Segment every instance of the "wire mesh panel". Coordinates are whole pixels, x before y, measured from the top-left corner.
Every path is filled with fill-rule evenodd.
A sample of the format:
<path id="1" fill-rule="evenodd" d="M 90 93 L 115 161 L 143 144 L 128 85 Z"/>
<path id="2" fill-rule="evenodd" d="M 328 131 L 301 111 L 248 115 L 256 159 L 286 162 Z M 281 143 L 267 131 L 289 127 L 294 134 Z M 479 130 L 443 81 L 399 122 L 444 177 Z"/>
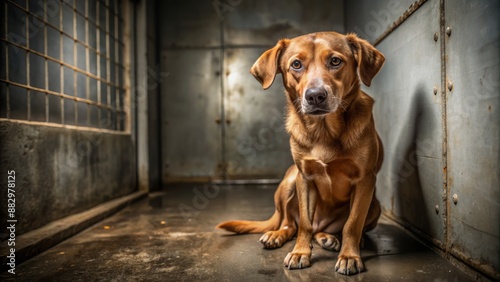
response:
<path id="1" fill-rule="evenodd" d="M 0 5 L 0 12 L 3 23 L 0 32 L 0 119 L 17 120 L 121 131 L 125 131 L 127 110 L 124 105 L 127 95 L 124 79 L 125 72 L 124 59 L 123 19 L 122 4 L 120 0 L 85 1 L 81 0 L 1 0 Z"/>

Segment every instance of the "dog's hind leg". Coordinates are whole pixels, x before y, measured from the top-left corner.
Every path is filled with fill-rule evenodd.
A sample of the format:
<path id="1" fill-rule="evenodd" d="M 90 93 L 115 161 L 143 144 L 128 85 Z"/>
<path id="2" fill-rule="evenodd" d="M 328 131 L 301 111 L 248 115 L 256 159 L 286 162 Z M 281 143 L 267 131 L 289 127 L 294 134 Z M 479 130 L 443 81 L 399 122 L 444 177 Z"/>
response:
<path id="1" fill-rule="evenodd" d="M 319 245 L 323 248 L 332 251 L 340 251 L 341 243 L 341 238 L 338 237 L 340 236 L 337 236 L 323 232 L 319 232 L 314 235 L 314 238 Z"/>
<path id="2" fill-rule="evenodd" d="M 263 244 L 265 248 L 271 249 L 280 247 L 286 242 L 292 239 L 295 234 L 296 234 L 297 228 L 295 221 L 291 212 L 292 206 L 294 205 L 293 201 L 297 201 L 295 196 L 293 194 L 285 204 L 283 208 L 283 214 L 284 218 L 279 229 L 266 232 L 259 240 Z"/>
<path id="3" fill-rule="evenodd" d="M 292 169 L 286 174 L 284 181 L 279 185 L 282 185 L 279 190 L 283 191 L 275 196 L 280 199 L 276 199 L 276 203 L 283 203 L 277 208 L 283 217 L 283 219 L 278 230 L 274 230 L 268 231 L 258 240 L 263 244 L 265 248 L 272 249 L 281 247 L 286 242 L 292 239 L 297 231 L 297 227 L 295 219 L 298 218 L 298 202 L 295 190 L 295 178 L 293 174 L 297 172 Z"/>
<path id="4" fill-rule="evenodd" d="M 295 234 L 297 229 L 295 222 L 291 221 L 285 219 L 282 225 L 279 230 L 271 231 L 266 232 L 259 240 L 263 245 L 266 249 L 272 249 L 281 247 L 284 243 L 292 239 Z"/>

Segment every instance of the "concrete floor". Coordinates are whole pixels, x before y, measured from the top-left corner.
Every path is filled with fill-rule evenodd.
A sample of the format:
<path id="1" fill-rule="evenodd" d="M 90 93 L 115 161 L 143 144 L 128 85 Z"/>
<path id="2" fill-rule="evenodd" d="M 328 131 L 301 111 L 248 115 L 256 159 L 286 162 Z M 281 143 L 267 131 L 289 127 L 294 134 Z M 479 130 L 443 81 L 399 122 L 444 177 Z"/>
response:
<path id="1" fill-rule="evenodd" d="M 276 185 L 219 186 L 182 185 L 167 188 L 164 193 L 156 193 L 126 208 L 109 218 L 16 267 L 17 274 L 1 273 L 1 281 L 293 281 L 440 281 L 473 281 L 470 277 L 433 252 L 413 239 L 398 227 L 383 217 L 377 228 L 368 234 L 362 254 L 367 271 L 358 275 L 347 277 L 334 272 L 337 253 L 321 249 L 318 245 L 314 245 L 311 268 L 299 270 L 289 270 L 283 267 L 283 259 L 293 247 L 294 241 L 289 242 L 280 249 L 264 250 L 258 241 L 260 234 L 234 236 L 213 228 L 220 221 L 232 219 L 267 219 L 274 210 L 273 195 Z"/>

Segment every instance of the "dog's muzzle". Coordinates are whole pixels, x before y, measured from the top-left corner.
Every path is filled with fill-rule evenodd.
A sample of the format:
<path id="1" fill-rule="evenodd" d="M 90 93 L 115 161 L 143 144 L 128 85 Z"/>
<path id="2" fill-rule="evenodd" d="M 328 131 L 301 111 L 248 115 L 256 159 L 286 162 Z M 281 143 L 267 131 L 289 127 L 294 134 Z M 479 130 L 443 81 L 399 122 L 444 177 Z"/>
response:
<path id="1" fill-rule="evenodd" d="M 302 104 L 303 113 L 310 115 L 322 115 L 327 114 L 331 112 L 330 106 L 328 102 L 328 94 L 327 90 L 323 87 L 314 87 L 306 90 L 304 96 Z"/>

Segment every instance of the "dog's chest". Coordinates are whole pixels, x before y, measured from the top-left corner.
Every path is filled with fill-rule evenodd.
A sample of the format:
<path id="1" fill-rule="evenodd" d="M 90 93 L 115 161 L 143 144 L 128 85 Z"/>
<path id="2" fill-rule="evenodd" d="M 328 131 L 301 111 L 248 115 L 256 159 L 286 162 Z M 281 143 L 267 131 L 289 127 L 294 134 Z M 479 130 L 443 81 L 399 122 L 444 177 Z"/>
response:
<path id="1" fill-rule="evenodd" d="M 339 152 L 338 148 L 335 147 L 337 146 L 333 146 L 330 144 L 326 144 L 318 143 L 320 144 L 315 144 L 312 148 L 310 152 L 312 158 L 315 159 L 319 160 L 325 163 L 328 163 L 334 160 L 339 157 Z"/>

